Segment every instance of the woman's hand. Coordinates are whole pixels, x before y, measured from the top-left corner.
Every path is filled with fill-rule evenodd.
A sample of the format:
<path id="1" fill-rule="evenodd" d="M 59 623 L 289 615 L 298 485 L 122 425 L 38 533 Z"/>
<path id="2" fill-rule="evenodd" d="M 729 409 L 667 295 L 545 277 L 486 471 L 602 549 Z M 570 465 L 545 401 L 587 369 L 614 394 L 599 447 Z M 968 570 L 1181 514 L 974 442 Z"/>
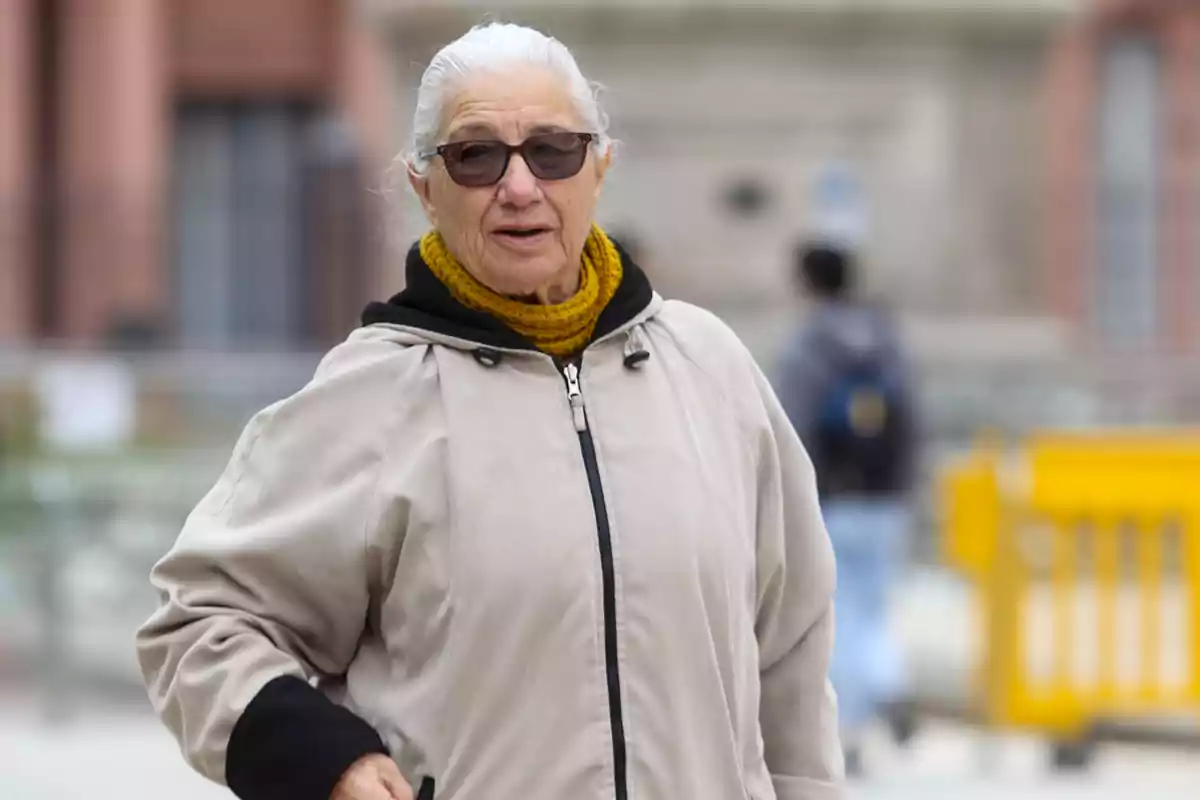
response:
<path id="1" fill-rule="evenodd" d="M 331 795 L 330 800 L 414 800 L 413 791 L 400 772 L 394 761 L 390 757 L 380 754 L 373 754 L 359 759 L 345 772 Z"/>

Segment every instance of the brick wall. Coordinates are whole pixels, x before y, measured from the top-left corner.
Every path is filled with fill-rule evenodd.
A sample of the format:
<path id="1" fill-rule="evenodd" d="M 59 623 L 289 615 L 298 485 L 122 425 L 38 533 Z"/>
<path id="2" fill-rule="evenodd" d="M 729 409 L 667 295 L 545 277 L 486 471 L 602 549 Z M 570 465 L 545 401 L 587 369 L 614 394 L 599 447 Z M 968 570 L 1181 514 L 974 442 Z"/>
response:
<path id="1" fill-rule="evenodd" d="M 76 344 L 97 343 L 118 324 L 148 325 L 170 335 L 175 304 L 171 252 L 171 150 L 175 104 L 182 98 L 208 97 L 222 100 L 275 99 L 306 102 L 341 115 L 364 150 L 366 169 L 380 170 L 384 160 L 385 96 L 379 65 L 372 59 L 373 41 L 349 23 L 355 8 L 350 0 L 53 0 L 0 0 L 0 344 L 35 340 L 46 334 Z M 45 199 L 55 226 L 46 252 L 55 267 L 40 267 L 34 206 Z M 38 119 L 49 111 L 56 128 L 47 140 L 55 153 L 54 168 L 43 172 L 38 165 Z M 51 70 L 39 63 L 38 40 L 48 37 Z M 371 270 L 379 269 L 369 245 L 360 249 Z"/>
<path id="2" fill-rule="evenodd" d="M 1162 58 L 1163 130 L 1159 235 L 1162 271 L 1158 350 L 1191 353 L 1200 348 L 1200 325 L 1195 320 L 1195 310 L 1200 302 L 1200 239 L 1196 232 L 1200 219 L 1200 6 L 1168 0 L 1100 0 L 1083 21 L 1065 34 L 1056 46 L 1047 97 L 1047 132 L 1051 142 L 1048 170 L 1050 205 L 1045 271 L 1048 289 L 1060 314 L 1073 320 L 1086 345 L 1104 348 L 1095 338 L 1093 306 L 1099 262 L 1096 157 L 1096 122 L 1101 101 L 1097 78 L 1108 41 L 1128 33 L 1149 35 L 1157 42 Z"/>
<path id="3" fill-rule="evenodd" d="M 33 118 L 34 108 L 32 63 L 35 55 L 34 43 L 28 33 L 33 27 L 34 0 L 0 0 L 0 344 L 32 335 L 35 323 L 33 211 Z"/>
<path id="4" fill-rule="evenodd" d="M 339 4 L 329 0 L 174 0 L 171 26 L 174 80 L 180 91 L 189 94 L 220 94 L 224 96 L 266 93 L 311 94 L 329 89 L 335 66 Z"/>

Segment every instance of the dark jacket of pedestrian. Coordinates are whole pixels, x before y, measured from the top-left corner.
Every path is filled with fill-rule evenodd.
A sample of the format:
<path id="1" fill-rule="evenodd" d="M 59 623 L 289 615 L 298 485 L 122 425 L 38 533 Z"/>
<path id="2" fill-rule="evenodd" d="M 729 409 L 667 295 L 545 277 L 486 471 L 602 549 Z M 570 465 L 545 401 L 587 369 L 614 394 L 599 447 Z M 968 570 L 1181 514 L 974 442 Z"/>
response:
<path id="1" fill-rule="evenodd" d="M 917 417 L 913 376 L 891 315 L 877 305 L 853 299 L 850 255 L 830 247 L 812 247 L 801 254 L 800 275 L 816 301 L 809 316 L 797 329 L 784 348 L 775 381 L 780 400 L 814 463 L 822 499 L 847 494 L 866 496 L 902 495 L 910 489 L 914 481 L 917 444 Z M 886 397 L 886 414 L 868 447 L 855 438 L 830 435 L 830 405 L 848 401 L 840 392 L 845 384 L 866 373 Z"/>

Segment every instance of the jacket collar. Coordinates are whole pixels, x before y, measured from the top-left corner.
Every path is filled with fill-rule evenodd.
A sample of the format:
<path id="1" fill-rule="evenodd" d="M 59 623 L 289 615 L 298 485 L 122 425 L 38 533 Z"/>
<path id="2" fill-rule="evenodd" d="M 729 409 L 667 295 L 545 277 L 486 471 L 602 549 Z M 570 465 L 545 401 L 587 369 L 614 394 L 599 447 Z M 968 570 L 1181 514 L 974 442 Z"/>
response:
<path id="1" fill-rule="evenodd" d="M 419 245 L 414 244 L 406 257 L 406 288 L 386 302 L 374 302 L 368 305 L 362 315 L 362 325 L 367 326 L 382 324 L 413 328 L 487 347 L 510 350 L 538 350 L 530 341 L 487 313 L 471 309 L 458 302 L 427 266 L 419 252 Z M 627 252 L 617 243 L 617 249 L 622 260 L 623 277 L 615 295 L 600 315 L 592 339 L 596 341 L 620 329 L 643 313 L 653 302 L 655 296 L 647 275 L 634 263 Z"/>

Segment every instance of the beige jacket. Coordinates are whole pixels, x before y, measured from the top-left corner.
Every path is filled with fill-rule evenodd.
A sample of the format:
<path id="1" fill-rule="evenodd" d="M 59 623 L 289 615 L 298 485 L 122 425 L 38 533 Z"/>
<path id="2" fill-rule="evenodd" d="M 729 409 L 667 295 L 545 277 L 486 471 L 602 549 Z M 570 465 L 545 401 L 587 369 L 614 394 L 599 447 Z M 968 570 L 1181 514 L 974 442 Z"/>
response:
<path id="1" fill-rule="evenodd" d="M 306 389 L 256 415 L 240 439 L 227 470 L 189 518 L 178 542 L 152 573 L 163 604 L 138 633 L 137 649 L 153 703 L 196 770 L 247 797 L 325 798 L 343 769 L 367 751 L 389 752 L 422 796 L 450 800 L 822 800 L 843 797 L 834 696 L 826 679 L 832 636 L 833 557 L 819 511 L 812 467 L 767 382 L 735 335 L 715 317 L 690 305 L 656 298 L 588 348 L 577 368 L 524 349 L 483 348 L 475 341 L 410 325 L 380 323 L 362 327 L 328 355 Z"/>

